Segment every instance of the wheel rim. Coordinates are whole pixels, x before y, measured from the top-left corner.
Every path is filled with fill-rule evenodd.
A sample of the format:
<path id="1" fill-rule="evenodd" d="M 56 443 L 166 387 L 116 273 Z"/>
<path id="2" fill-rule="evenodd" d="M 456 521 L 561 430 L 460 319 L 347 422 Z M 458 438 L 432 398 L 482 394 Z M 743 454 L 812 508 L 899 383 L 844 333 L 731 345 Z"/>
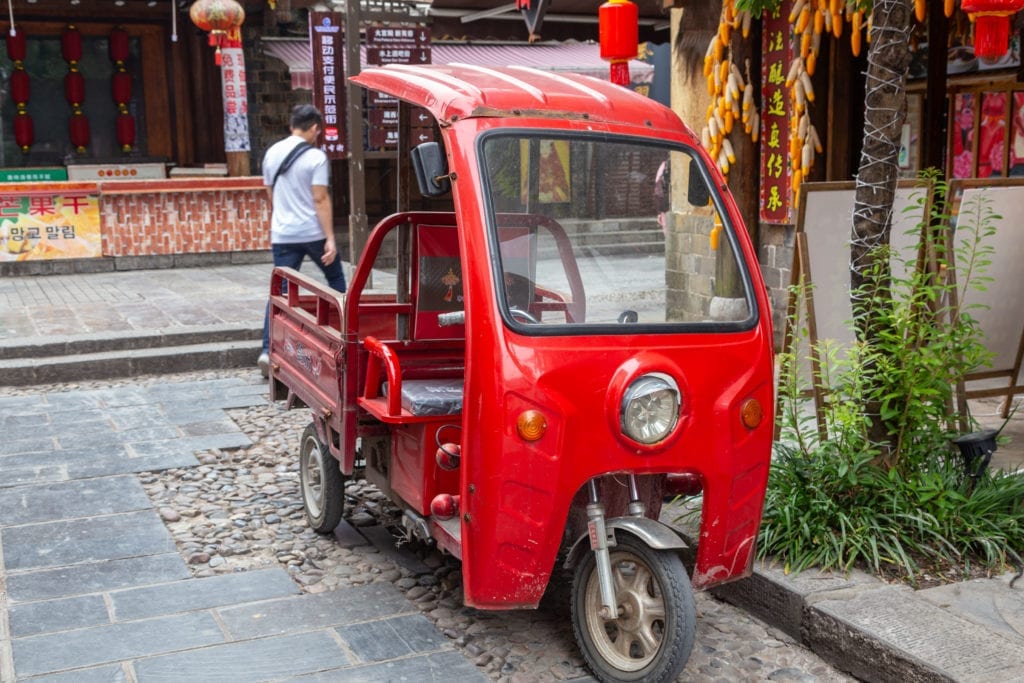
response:
<path id="1" fill-rule="evenodd" d="M 629 552 L 616 552 L 611 555 L 611 566 L 619 617 L 610 621 L 600 617 L 601 599 L 596 569 L 591 573 L 586 590 L 586 625 L 595 648 L 602 658 L 614 667 L 624 671 L 637 671 L 650 664 L 659 653 L 665 637 L 667 613 L 663 591 L 653 571 L 642 559 Z"/>
<path id="2" fill-rule="evenodd" d="M 315 436 L 309 435 L 303 443 L 302 452 L 302 487 L 307 510 L 313 518 L 319 517 L 324 505 L 324 493 L 322 451 Z"/>

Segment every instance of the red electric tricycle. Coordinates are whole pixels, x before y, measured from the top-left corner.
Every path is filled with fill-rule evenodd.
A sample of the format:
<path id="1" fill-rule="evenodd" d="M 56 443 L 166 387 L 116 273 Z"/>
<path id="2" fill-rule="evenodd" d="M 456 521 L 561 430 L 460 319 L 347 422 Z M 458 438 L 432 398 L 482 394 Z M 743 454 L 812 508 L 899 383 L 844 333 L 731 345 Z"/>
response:
<path id="1" fill-rule="evenodd" d="M 401 507 L 406 534 L 431 542 L 460 559 L 465 604 L 480 609 L 536 608 L 560 562 L 572 570 L 571 615 L 576 639 L 588 665 L 600 680 L 666 681 L 677 676 L 689 657 L 696 629 L 693 590 L 750 575 L 770 461 L 773 395 L 772 335 L 769 302 L 747 233 L 722 177 L 695 137 L 671 110 L 625 88 L 592 78 L 514 67 L 392 65 L 364 70 L 354 81 L 433 115 L 438 138 L 399 153 L 410 183 L 441 210 L 401 211 L 383 220 L 371 231 L 345 295 L 289 269 L 275 269 L 271 287 L 271 397 L 311 409 L 312 421 L 300 440 L 301 484 L 309 523 L 319 532 L 330 533 L 343 516 L 345 478 L 363 476 Z M 679 493 L 702 493 L 701 522 L 692 577 L 679 557 L 688 543 L 660 518 L 663 501 Z M 671 209 L 661 221 L 655 204 L 656 179 L 667 175 Z"/>

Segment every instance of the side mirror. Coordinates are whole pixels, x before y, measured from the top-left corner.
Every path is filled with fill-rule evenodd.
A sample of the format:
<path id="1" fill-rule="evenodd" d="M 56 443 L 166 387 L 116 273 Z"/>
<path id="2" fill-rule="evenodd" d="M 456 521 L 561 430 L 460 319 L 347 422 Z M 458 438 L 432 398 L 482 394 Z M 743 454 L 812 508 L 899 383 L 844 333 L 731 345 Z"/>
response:
<path id="1" fill-rule="evenodd" d="M 418 186 L 422 195 L 426 197 L 439 197 L 451 191 L 451 184 L 445 155 L 439 143 L 432 141 L 419 144 L 411 150 L 411 159 Z"/>
<path id="2" fill-rule="evenodd" d="M 711 198 L 710 190 L 699 165 L 696 158 L 691 158 L 689 166 L 687 196 L 689 204 L 696 207 L 707 206 Z"/>

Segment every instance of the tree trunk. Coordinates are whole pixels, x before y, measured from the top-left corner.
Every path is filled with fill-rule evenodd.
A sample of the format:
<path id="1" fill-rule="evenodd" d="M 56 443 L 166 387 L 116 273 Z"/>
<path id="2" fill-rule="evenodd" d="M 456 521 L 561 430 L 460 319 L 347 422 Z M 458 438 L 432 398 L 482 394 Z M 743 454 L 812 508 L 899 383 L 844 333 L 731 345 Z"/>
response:
<path id="1" fill-rule="evenodd" d="M 869 346 L 876 335 L 884 313 L 879 307 L 889 300 L 888 285 L 891 277 L 888 255 L 893 207 L 898 174 L 898 157 L 902 127 L 906 114 L 906 80 L 911 57 L 909 46 L 912 21 L 912 7 L 909 0 L 876 0 L 874 4 L 866 80 L 864 140 L 856 184 L 851 247 L 851 299 L 858 339 Z M 889 433 L 880 417 L 878 401 L 869 401 L 866 409 L 870 418 L 869 439 L 881 449 L 879 459 L 882 465 L 893 466 Z"/>

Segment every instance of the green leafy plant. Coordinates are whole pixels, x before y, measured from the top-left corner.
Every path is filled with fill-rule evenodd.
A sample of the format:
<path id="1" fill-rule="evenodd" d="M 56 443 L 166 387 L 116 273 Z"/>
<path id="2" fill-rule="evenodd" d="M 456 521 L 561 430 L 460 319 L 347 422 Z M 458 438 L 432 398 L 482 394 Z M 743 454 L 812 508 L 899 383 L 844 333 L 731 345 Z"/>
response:
<path id="1" fill-rule="evenodd" d="M 901 575 L 912 583 L 926 569 L 974 564 L 996 569 L 1024 550 L 1024 474 L 984 473 L 976 482 L 965 477 L 959 455 L 949 445 L 959 425 L 971 423 L 969 416 L 957 414 L 953 391 L 966 375 L 989 362 L 979 325 L 962 303 L 970 290 L 983 290 L 990 279 L 984 275 L 993 253 L 988 241 L 999 219 L 983 199 L 960 212 L 954 251 L 957 281 L 946 241 L 929 239 L 919 252 L 927 257 L 907 264 L 907 277 L 892 277 L 885 268 L 872 271 L 865 291 L 876 325 L 870 342 L 843 348 L 833 344 L 817 344 L 818 376 L 803 377 L 796 343 L 780 356 L 778 439 L 770 479 L 759 546 L 760 555 L 777 557 L 791 572 L 813 567 L 846 571 L 857 565 L 878 573 Z M 945 184 L 932 176 L 935 191 L 927 224 L 917 226 L 922 235 L 949 221 Z M 826 398 L 822 430 L 806 399 L 813 381 Z M 886 435 L 884 443 L 872 438 L 866 406 L 877 406 Z M 807 293 L 799 288 L 790 295 L 802 297 Z M 800 320 L 792 320 L 791 329 L 800 329 Z"/>

